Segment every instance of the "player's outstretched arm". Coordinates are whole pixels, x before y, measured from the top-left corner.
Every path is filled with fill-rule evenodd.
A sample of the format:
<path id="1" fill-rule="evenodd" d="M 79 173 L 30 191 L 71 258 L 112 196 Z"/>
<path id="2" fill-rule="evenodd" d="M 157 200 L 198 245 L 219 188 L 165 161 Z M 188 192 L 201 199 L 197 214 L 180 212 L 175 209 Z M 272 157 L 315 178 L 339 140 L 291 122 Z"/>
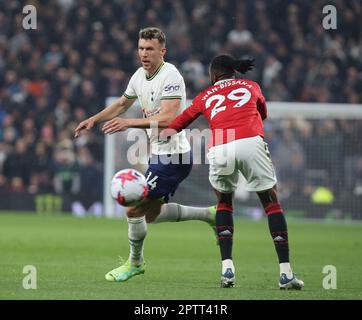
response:
<path id="1" fill-rule="evenodd" d="M 161 110 L 158 114 L 148 118 L 133 119 L 129 119 L 115 118 L 105 123 L 102 129 L 105 134 L 111 134 L 119 131 L 123 131 L 129 128 L 150 128 L 151 123 L 156 123 L 158 127 L 162 128 L 166 128 L 175 118 L 180 107 L 181 100 L 177 99 L 161 100 Z"/>
<path id="2" fill-rule="evenodd" d="M 161 131 L 159 136 L 161 140 L 166 139 L 171 136 L 179 132 L 189 126 L 194 120 L 200 116 L 202 112 L 199 108 L 198 104 L 194 103 L 194 100 L 193 102 L 188 108 L 184 110 L 182 114 L 178 115 L 167 127 L 167 128 Z"/>
<path id="3" fill-rule="evenodd" d="M 100 112 L 89 118 L 79 123 L 75 130 L 74 138 L 77 138 L 83 129 L 89 130 L 97 123 L 109 120 L 127 111 L 130 106 L 134 103 L 135 99 L 129 99 L 124 96 L 122 96 L 113 103 Z"/>

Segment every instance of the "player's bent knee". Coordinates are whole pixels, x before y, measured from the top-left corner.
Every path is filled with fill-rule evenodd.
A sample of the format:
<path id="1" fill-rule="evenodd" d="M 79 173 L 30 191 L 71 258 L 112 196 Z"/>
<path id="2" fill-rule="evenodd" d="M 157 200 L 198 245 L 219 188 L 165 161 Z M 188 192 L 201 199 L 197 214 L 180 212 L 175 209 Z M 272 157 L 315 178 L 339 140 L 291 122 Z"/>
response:
<path id="1" fill-rule="evenodd" d="M 156 219 L 158 215 L 159 215 L 161 211 L 161 207 L 163 203 L 163 202 L 158 199 L 154 199 L 150 204 L 148 207 L 146 215 L 146 222 L 149 223 L 153 223 Z"/>
<path id="2" fill-rule="evenodd" d="M 127 217 L 132 218 L 141 217 L 145 215 L 145 213 L 142 209 L 141 211 L 140 208 L 136 207 L 128 207 L 126 211 L 126 213 Z"/>
<path id="3" fill-rule="evenodd" d="M 157 217 L 160 213 L 163 202 L 158 199 L 147 199 L 144 201 L 139 205 L 135 207 L 128 207 L 126 213 L 128 217 L 137 217 L 146 216 L 146 223 L 150 223 L 154 222 Z"/>
<path id="4" fill-rule="evenodd" d="M 146 222 L 149 223 L 153 223 L 156 219 L 158 215 L 159 214 L 152 214 L 148 213 L 146 216 Z"/>

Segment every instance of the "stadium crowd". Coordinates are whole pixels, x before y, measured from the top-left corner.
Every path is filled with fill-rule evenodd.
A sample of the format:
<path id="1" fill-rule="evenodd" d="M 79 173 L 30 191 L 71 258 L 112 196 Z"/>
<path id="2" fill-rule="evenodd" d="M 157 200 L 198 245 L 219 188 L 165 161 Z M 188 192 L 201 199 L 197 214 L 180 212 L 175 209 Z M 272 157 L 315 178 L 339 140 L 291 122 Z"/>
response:
<path id="1" fill-rule="evenodd" d="M 185 78 L 188 98 L 192 99 L 197 92 L 208 86 L 208 62 L 217 53 L 228 52 L 238 56 L 256 57 L 256 68 L 247 77 L 260 83 L 267 100 L 273 101 L 325 102 L 362 104 L 362 42 L 361 29 L 362 3 L 358 1 L 248 0 L 241 1 L 217 0 L 204 1 L 178 0 L 135 1 L 131 0 L 98 0 L 10 1 L 0 0 L 0 189 L 7 192 L 26 191 L 33 193 L 51 192 L 93 195 L 101 199 L 102 183 L 103 137 L 99 130 L 89 131 L 74 141 L 73 133 L 76 123 L 104 108 L 106 97 L 122 94 L 132 73 L 138 68 L 137 44 L 139 28 L 147 26 L 160 26 L 167 35 L 167 60 L 177 66 Z M 300 188 L 307 169 L 326 169 L 329 185 L 337 193 L 346 185 L 353 189 L 362 171 L 362 150 L 352 146 L 348 137 L 362 132 L 361 122 L 356 121 L 352 127 L 342 120 L 307 123 L 296 129 L 286 120 L 278 124 L 267 127 L 267 135 L 272 153 L 280 166 L 280 178 L 289 189 Z M 336 6 L 338 14 L 338 26 L 336 30 L 324 30 L 322 24 L 324 5 L 331 2 Z M 37 9 L 37 30 L 25 30 L 22 26 L 22 9 L 25 4 L 33 4 Z M 323 159 L 323 148 L 332 148 L 337 157 Z M 344 182 L 339 179 L 336 169 L 345 171 Z M 283 127 L 291 130 L 280 131 Z"/>

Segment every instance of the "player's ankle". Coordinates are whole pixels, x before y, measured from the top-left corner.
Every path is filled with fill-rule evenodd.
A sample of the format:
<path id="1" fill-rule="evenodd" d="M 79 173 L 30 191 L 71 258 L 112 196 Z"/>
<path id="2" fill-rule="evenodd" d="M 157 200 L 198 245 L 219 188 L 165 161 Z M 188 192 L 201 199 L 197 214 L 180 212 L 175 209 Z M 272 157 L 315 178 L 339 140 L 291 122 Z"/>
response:
<path id="1" fill-rule="evenodd" d="M 285 274 L 289 280 L 290 279 L 293 278 L 293 274 L 292 269 L 289 262 L 279 263 L 280 269 L 280 277 L 283 274 Z"/>
<path id="2" fill-rule="evenodd" d="M 235 270 L 235 269 L 232 259 L 224 259 L 226 260 L 222 260 L 222 272 L 224 273 L 227 269 L 231 269 L 234 274 Z"/>
<path id="3" fill-rule="evenodd" d="M 135 267 L 139 267 L 143 262 L 143 256 L 141 259 L 137 260 L 131 260 L 130 258 L 130 262 L 131 266 Z"/>

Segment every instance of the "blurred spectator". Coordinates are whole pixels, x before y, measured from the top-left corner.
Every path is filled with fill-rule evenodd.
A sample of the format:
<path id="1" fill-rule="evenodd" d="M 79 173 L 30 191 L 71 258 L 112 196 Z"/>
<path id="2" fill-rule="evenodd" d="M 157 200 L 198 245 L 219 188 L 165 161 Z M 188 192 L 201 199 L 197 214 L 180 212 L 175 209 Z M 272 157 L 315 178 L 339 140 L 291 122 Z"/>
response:
<path id="1" fill-rule="evenodd" d="M 253 36 L 251 32 L 245 28 L 245 25 L 244 20 L 239 19 L 236 24 L 236 28 L 232 30 L 228 33 L 227 39 L 232 46 L 242 48 L 242 47 L 250 44 L 253 40 Z"/>
<path id="2" fill-rule="evenodd" d="M 31 183 L 29 188 L 32 193 L 50 193 L 54 190 L 53 183 L 53 165 L 50 153 L 45 143 L 39 141 L 36 146 L 32 162 L 31 169 L 32 173 L 31 178 Z"/>
<path id="3" fill-rule="evenodd" d="M 72 203 L 72 210 L 74 215 L 79 216 L 83 216 L 89 213 L 98 216 L 102 215 L 102 209 L 103 183 L 103 172 L 101 168 L 100 164 L 96 163 L 87 147 L 80 147 L 78 151 L 77 157 L 79 165 L 79 170 L 80 186 L 77 195 L 78 200 Z"/>
<path id="4" fill-rule="evenodd" d="M 281 181 L 280 184 L 281 197 L 297 196 L 301 194 L 304 177 L 304 172 L 305 168 L 304 163 L 305 161 L 303 148 L 296 140 L 292 132 L 288 130 L 283 131 L 281 139 L 277 146 L 274 147 L 272 160 L 275 165 L 277 171 L 277 175 Z"/>
<path id="5" fill-rule="evenodd" d="M 340 173 L 342 170 L 343 163 L 342 158 L 342 134 L 337 130 L 335 121 L 331 120 L 324 120 L 318 127 L 316 140 L 318 145 L 318 151 L 315 155 L 314 160 L 318 168 L 327 170 L 329 176 L 329 180 L 335 187 L 339 186 L 338 182 L 340 181 Z"/>
<path id="6" fill-rule="evenodd" d="M 23 178 L 18 176 L 15 176 L 10 179 L 6 189 L 7 192 L 25 192 L 26 190 L 25 184 Z"/>
<path id="7" fill-rule="evenodd" d="M 188 92 L 196 92 L 201 91 L 208 86 L 209 79 L 206 76 L 205 68 L 196 55 L 190 55 L 188 59 L 181 64 L 180 70 L 183 74 L 186 86 Z"/>
<path id="8" fill-rule="evenodd" d="M 266 61 L 266 63 L 263 74 L 263 81 L 262 85 L 267 89 L 272 85 L 273 80 L 277 78 L 282 68 L 282 64 L 273 56 L 269 56 Z"/>
<path id="9" fill-rule="evenodd" d="M 87 147 L 80 147 L 77 154 L 77 159 L 79 164 L 79 168 L 80 184 L 79 193 L 80 193 L 91 199 L 97 199 L 98 201 L 102 198 L 103 186 L 103 171 L 101 165 L 95 161 L 90 151 Z"/>
<path id="10" fill-rule="evenodd" d="M 76 194 L 79 190 L 80 181 L 79 180 L 79 173 L 77 164 L 75 160 L 75 154 L 70 150 L 65 148 L 63 149 L 59 149 L 55 151 L 54 176 L 54 188 L 56 193 L 61 194 Z"/>
<path id="11" fill-rule="evenodd" d="M 30 165 L 30 161 L 31 157 L 28 151 L 27 145 L 24 139 L 18 139 L 16 142 L 14 151 L 10 152 L 6 158 L 3 164 L 3 174 L 12 186 L 13 182 L 13 178 L 21 178 L 23 184 L 28 184 L 29 180 Z M 19 185 L 18 180 L 15 179 L 16 185 Z"/>

